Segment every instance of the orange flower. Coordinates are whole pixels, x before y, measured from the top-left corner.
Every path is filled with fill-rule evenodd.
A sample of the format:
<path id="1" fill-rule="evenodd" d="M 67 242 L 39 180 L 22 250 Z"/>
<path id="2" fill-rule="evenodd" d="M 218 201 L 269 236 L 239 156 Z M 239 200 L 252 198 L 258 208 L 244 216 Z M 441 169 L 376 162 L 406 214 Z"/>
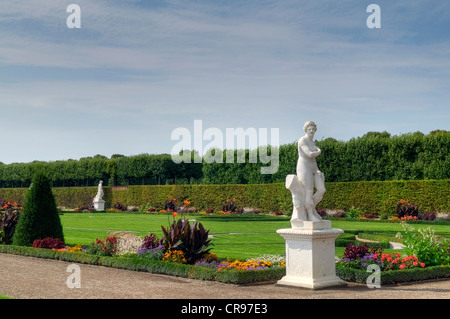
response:
<path id="1" fill-rule="evenodd" d="M 178 215 L 177 212 L 174 212 L 173 215 L 173 217 L 176 217 Z"/>
<path id="2" fill-rule="evenodd" d="M 190 203 L 190 201 L 186 200 L 184 201 L 184 205 L 188 206 Z"/>

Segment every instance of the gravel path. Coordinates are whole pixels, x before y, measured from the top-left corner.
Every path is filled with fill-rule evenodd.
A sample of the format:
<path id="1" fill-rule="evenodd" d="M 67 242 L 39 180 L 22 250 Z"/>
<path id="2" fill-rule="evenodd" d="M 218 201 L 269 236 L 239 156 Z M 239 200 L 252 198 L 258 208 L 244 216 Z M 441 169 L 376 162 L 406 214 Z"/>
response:
<path id="1" fill-rule="evenodd" d="M 370 289 L 364 285 L 350 283 L 343 287 L 313 291 L 313 290 L 277 286 L 273 284 L 264 284 L 243 286 L 182 278 L 116 269 L 99 266 L 79 264 L 81 275 L 81 288 L 67 288 L 66 281 L 71 274 L 67 272 L 68 262 L 5 254 L 0 254 L 0 294 L 19 299 L 397 299 L 450 299 L 450 280 L 433 281 L 411 284 L 406 284 Z"/>

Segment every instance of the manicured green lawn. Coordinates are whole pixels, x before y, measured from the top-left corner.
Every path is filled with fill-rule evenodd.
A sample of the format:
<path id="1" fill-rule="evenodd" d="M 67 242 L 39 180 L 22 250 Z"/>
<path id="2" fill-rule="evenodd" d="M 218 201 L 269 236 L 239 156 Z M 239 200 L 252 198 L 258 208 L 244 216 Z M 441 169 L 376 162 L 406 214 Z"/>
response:
<path id="1" fill-rule="evenodd" d="M 213 252 L 223 258 L 247 258 L 256 257 L 265 253 L 274 254 L 284 254 L 284 240 L 276 233 L 277 229 L 290 227 L 289 218 L 266 217 L 242 218 L 234 215 L 233 218 L 221 217 L 214 218 L 188 215 L 187 219 L 198 219 L 213 237 L 212 242 L 214 243 Z M 96 238 L 103 239 L 112 231 L 128 231 L 140 236 L 144 236 L 152 232 L 158 236 L 162 236 L 161 225 L 167 227 L 173 220 L 172 216 L 155 214 L 149 215 L 122 213 L 66 213 L 60 216 L 64 228 L 65 242 L 71 244 L 90 245 Z"/>
<path id="2" fill-rule="evenodd" d="M 222 258 L 251 258 L 266 254 L 285 254 L 285 242 L 275 231 L 284 228 L 290 228 L 289 218 L 283 217 L 261 216 L 220 216 L 216 217 L 196 215 L 185 215 L 189 219 L 195 219 L 200 221 L 213 237 L 214 246 L 212 251 Z M 96 238 L 103 239 L 112 231 L 128 231 L 140 236 L 144 236 L 152 232 L 158 236 L 162 236 L 161 225 L 167 226 L 173 221 L 173 217 L 168 215 L 121 213 L 100 213 L 65 213 L 60 216 L 64 229 L 66 243 L 71 244 L 90 245 Z M 401 225 L 397 223 L 387 223 L 348 221 L 338 221 L 332 220 L 332 227 L 347 230 L 396 232 L 401 231 Z M 436 233 L 450 238 L 450 225 L 432 225 Z M 336 247 L 336 256 L 343 256 L 344 247 Z M 414 228 L 427 227 L 429 225 L 414 224 Z"/>

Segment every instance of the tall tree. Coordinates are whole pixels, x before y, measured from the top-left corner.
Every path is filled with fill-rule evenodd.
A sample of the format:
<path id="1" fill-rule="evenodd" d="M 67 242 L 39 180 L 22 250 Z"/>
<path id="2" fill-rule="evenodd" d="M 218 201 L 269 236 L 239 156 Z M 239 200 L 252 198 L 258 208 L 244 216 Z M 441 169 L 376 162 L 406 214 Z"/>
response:
<path id="1" fill-rule="evenodd" d="M 43 172 L 39 172 L 34 176 L 31 186 L 26 195 L 24 207 L 21 213 L 14 233 L 13 244 L 21 246 L 31 246 L 36 239 L 43 239 L 49 237 L 58 238 L 64 242 L 63 228 L 59 217 L 55 200 L 52 191 L 49 178 Z"/>

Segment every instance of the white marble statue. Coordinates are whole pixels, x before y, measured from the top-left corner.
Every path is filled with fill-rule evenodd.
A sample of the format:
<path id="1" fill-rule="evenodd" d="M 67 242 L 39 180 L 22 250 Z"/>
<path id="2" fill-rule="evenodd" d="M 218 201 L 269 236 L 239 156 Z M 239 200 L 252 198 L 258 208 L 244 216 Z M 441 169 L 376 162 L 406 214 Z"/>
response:
<path id="1" fill-rule="evenodd" d="M 98 190 L 96 196 L 94 198 L 94 202 L 97 202 L 102 200 L 104 195 L 104 193 L 102 187 L 103 182 L 101 179 L 98 185 Z"/>
<path id="2" fill-rule="evenodd" d="M 319 169 L 317 165 L 316 158 L 321 154 L 321 150 L 314 144 L 314 135 L 317 129 L 316 124 L 311 121 L 307 121 L 304 125 L 305 136 L 301 137 L 298 142 L 298 158 L 296 171 L 296 175 L 288 175 L 286 178 L 286 188 L 291 191 L 293 200 L 293 211 L 291 221 L 293 227 L 302 227 L 302 221 L 321 221 L 322 219 L 315 209 L 316 205 L 321 201 L 325 193 L 324 174 Z M 314 188 L 317 191 L 314 193 Z"/>
<path id="3" fill-rule="evenodd" d="M 287 175 L 286 180 L 286 188 L 290 190 L 294 207 L 291 219 L 291 228 L 277 230 L 278 234 L 284 238 L 286 243 L 286 275 L 277 282 L 278 285 L 317 289 L 341 285 L 345 283 L 336 275 L 335 262 L 335 239 L 344 232 L 339 229 L 331 229 L 331 220 L 323 220 L 314 208 L 322 199 L 325 193 L 324 174 L 318 169 L 316 158 L 321 154 L 321 150 L 315 145 L 313 138 L 317 128 L 315 122 L 309 121 L 304 124 L 305 135 L 298 140 L 298 159 L 296 171 L 296 175 Z"/>

